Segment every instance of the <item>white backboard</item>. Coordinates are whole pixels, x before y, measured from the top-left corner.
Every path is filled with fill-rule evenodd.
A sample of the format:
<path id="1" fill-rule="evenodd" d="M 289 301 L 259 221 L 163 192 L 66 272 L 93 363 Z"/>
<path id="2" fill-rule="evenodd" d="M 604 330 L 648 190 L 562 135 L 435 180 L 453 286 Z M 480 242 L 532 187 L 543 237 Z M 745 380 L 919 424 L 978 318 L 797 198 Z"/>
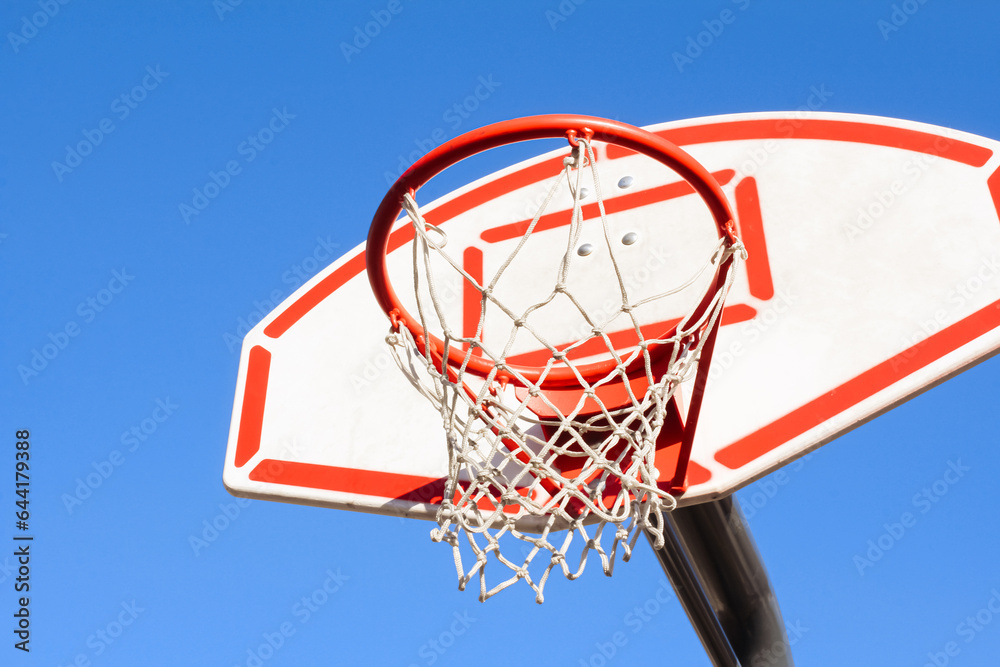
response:
<path id="1" fill-rule="evenodd" d="M 685 149 L 714 174 L 736 210 L 740 235 L 750 253 L 727 300 L 681 504 L 693 504 L 726 495 L 993 354 L 1000 345 L 1000 142 L 910 121 L 832 113 L 764 112 L 672 122 L 648 128 Z M 225 485 L 234 495 L 432 519 L 443 488 L 447 456 L 438 413 L 415 391 L 394 364 L 384 341 L 389 323 L 370 292 L 362 245 L 343 256 L 288 298 L 245 337 L 224 474 Z M 665 196 L 681 206 L 685 194 L 669 190 L 672 182 L 621 149 L 597 145 L 605 201 L 651 238 L 658 228 L 642 228 L 642 212 Z M 536 178 L 540 164 L 559 162 L 565 149 L 504 170 L 425 207 L 429 217 L 446 205 L 473 218 L 495 206 L 512 208 L 537 199 L 539 184 L 557 174 L 557 167 Z M 680 251 L 661 228 L 662 244 L 652 243 L 629 264 L 634 281 L 653 280 L 665 259 Z M 483 252 L 505 238 L 502 228 L 478 229 Z M 615 186 L 625 175 L 633 178 L 627 189 Z"/>

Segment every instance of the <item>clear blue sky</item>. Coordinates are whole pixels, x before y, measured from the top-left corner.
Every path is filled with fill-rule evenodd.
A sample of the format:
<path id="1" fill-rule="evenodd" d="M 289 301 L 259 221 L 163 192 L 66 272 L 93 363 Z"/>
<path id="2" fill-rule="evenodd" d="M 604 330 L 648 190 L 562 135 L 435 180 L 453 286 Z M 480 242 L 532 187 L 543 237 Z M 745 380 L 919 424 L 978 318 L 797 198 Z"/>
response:
<path id="1" fill-rule="evenodd" d="M 576 583 L 554 578 L 540 607 L 524 587 L 482 603 L 456 589 L 449 553 L 428 539 L 429 524 L 264 502 L 237 502 L 223 489 L 221 477 L 239 350 L 226 341 L 259 302 L 291 292 L 287 272 L 318 270 L 309 259 L 322 242 L 347 250 L 359 243 L 399 161 L 441 129 L 446 137 L 495 121 L 537 113 L 572 112 L 616 118 L 637 125 L 721 113 L 799 108 L 819 86 L 832 93 L 822 109 L 906 118 L 1000 139 L 1000 5 L 994 3 L 726 0 L 694 3 L 542 2 L 247 2 L 103 3 L 7 0 L 0 11 L 0 272 L 3 335 L 0 347 L 0 544 L 13 545 L 15 431 L 30 429 L 31 653 L 13 649 L 14 557 L 0 555 L 0 665 L 49 665 L 459 665 L 551 664 L 601 664 L 601 647 L 620 631 L 626 640 L 606 664 L 707 664 L 702 649 L 646 545 L 609 580 L 595 570 Z M 800 665 L 856 665 L 995 664 L 1000 648 L 1000 575 L 1000 523 L 995 508 L 1000 452 L 995 420 L 1000 361 L 985 363 L 823 448 L 770 487 L 765 479 L 737 495 L 771 492 L 749 520 L 772 578 Z M 877 562 L 860 574 L 856 562 L 907 511 L 917 518 Z M 925 512 L 914 498 L 958 463 L 968 468 Z M 483 77 L 496 88 L 467 119 L 447 114 Z M 235 166 L 214 200 L 196 203 L 194 194 L 232 162 Z M 385 23 L 376 36 L 353 45 L 357 31 L 378 18 Z M 21 371 L 47 344 L 50 357 L 35 375 Z M 267 145 L 246 142 L 265 126 L 279 129 Z"/>

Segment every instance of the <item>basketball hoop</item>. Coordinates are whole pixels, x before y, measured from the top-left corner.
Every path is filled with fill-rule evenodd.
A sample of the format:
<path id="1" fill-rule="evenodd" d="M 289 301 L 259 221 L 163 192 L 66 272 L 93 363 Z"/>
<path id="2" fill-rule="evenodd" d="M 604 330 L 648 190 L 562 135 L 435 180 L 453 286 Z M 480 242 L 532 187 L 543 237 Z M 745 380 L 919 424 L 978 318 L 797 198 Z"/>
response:
<path id="1" fill-rule="evenodd" d="M 542 603 L 544 582 L 557 565 L 569 580 L 581 575 L 590 549 L 599 553 L 605 573 L 611 574 L 619 544 L 627 561 L 639 533 L 646 530 L 662 545 L 662 511 L 672 509 L 685 486 L 686 471 L 715 338 L 737 257 L 745 257 L 726 197 L 712 175 L 684 151 L 652 133 L 614 121 L 566 114 L 518 119 L 481 128 L 439 146 L 411 166 L 388 191 L 373 219 L 366 250 L 367 271 L 375 297 L 392 322 L 387 339 L 399 368 L 442 415 L 449 456 L 449 472 L 433 538 L 452 545 L 461 589 L 478 573 L 482 601 L 523 578 Z M 685 281 L 651 295 L 635 296 L 623 276 L 602 195 L 594 143 L 614 145 L 640 153 L 667 166 L 690 185 L 708 208 L 718 239 L 699 271 Z M 489 275 L 474 276 L 449 244 L 448 224 L 427 221 L 415 199 L 418 189 L 448 167 L 472 155 L 519 141 L 566 137 L 570 148 L 542 203 L 505 258 Z M 524 290 L 508 289 L 510 274 L 525 270 L 523 258 L 535 246 L 542 216 L 558 194 L 567 191 L 572 202 L 553 266 L 530 266 L 540 284 L 554 276 L 555 285 L 526 301 Z M 615 304 L 610 312 L 596 313 L 591 306 L 595 269 L 581 270 L 577 257 L 592 253 L 579 244 L 583 228 L 603 236 L 601 251 L 607 276 L 601 284 Z M 412 242 L 408 303 L 399 297 L 390 279 L 389 243 Z M 665 325 L 656 315 L 658 306 L 674 296 L 695 290 L 682 316 Z M 472 297 L 459 317 L 446 296 L 448 281 L 458 281 Z M 511 571 L 509 578 L 488 589 L 484 570 L 491 554 Z M 516 538 L 525 550 L 515 558 L 501 552 L 501 539 Z M 571 570 L 566 559 L 576 535 L 582 542 L 579 566 Z M 682 414 L 677 388 L 693 381 L 687 413 Z M 670 450 L 673 469 L 656 469 L 657 450 Z M 463 565 L 460 535 L 476 557 L 470 568 Z M 539 574 L 528 571 L 540 552 L 549 558 Z M 593 188 L 597 204 L 584 207 L 586 185 Z M 527 344 L 538 349 L 532 354 L 516 353 Z M 405 210 L 407 225 L 397 228 L 396 221 Z M 565 340 L 566 327 L 583 332 Z M 610 547 L 601 538 L 610 524 Z M 566 537 L 557 541 L 552 533 L 565 529 Z"/>

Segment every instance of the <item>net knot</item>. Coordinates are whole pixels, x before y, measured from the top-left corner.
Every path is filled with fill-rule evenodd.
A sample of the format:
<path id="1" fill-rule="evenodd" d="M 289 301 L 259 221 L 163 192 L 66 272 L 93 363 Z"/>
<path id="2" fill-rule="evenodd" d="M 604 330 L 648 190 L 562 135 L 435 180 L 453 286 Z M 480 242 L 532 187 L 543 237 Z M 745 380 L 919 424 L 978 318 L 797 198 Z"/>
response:
<path id="1" fill-rule="evenodd" d="M 494 467 L 488 467 L 481 470 L 476 477 L 476 481 L 479 485 L 484 486 L 489 485 L 494 477 L 495 478 L 500 471 Z"/>
<path id="2" fill-rule="evenodd" d="M 520 498 L 516 491 L 508 490 L 500 495 L 500 500 L 506 505 L 512 505 L 518 503 Z M 514 525 L 515 521 L 514 517 L 510 515 L 505 515 L 504 520 L 510 525 Z"/>

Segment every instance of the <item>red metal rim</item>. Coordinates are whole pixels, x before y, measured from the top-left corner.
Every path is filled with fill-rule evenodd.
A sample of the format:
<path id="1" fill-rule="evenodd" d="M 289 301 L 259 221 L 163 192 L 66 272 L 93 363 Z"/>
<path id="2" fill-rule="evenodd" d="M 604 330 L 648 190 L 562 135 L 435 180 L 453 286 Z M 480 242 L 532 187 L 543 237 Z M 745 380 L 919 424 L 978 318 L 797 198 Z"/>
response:
<path id="1" fill-rule="evenodd" d="M 388 277 L 386 257 L 391 229 L 401 213 L 404 194 L 415 192 L 435 176 L 463 159 L 497 147 L 529 140 L 567 137 L 572 144 L 578 137 L 588 137 L 639 152 L 671 168 L 692 186 L 708 207 L 721 235 L 735 243 L 732 210 L 720 186 L 706 169 L 687 153 L 672 143 L 643 129 L 608 119 L 566 114 L 555 114 L 528 117 L 492 124 L 464 134 L 437 147 L 421 158 L 402 174 L 385 195 L 372 221 L 366 248 L 366 266 L 371 287 L 380 306 L 393 320 L 407 327 L 419 345 L 423 346 L 423 327 L 402 305 Z M 455 345 L 449 351 L 448 363 L 458 367 L 465 363 L 469 371 L 484 378 L 497 366 L 487 358 L 468 355 Z M 580 386 L 577 374 L 568 366 L 554 365 L 539 385 L 543 387 Z M 588 382 L 594 382 L 614 371 L 617 365 L 614 359 L 577 366 L 576 371 Z M 538 367 L 509 366 L 509 373 L 501 369 L 499 375 L 511 378 L 517 373 L 532 383 L 538 383 L 545 369 Z M 433 356 L 440 360 L 444 353 L 444 342 L 431 335 L 430 345 Z"/>

